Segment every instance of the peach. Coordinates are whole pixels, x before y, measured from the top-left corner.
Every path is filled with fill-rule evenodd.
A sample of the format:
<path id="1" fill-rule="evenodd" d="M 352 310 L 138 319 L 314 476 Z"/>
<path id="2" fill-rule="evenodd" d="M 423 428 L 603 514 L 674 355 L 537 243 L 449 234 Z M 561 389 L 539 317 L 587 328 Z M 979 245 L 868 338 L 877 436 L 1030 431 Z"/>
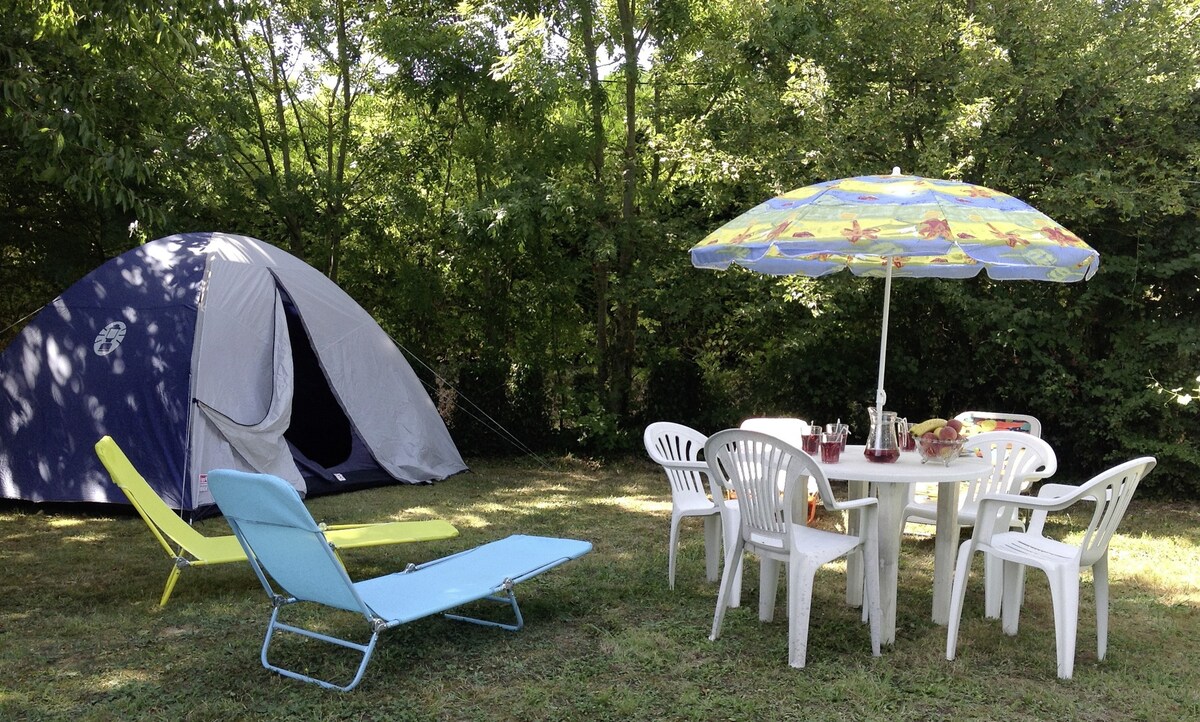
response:
<path id="1" fill-rule="evenodd" d="M 942 440 L 949 441 L 957 439 L 959 435 L 957 430 L 948 425 L 941 427 L 937 433 L 938 438 Z"/>
<path id="2" fill-rule="evenodd" d="M 947 421 L 946 427 L 951 427 L 957 432 L 961 432 L 963 424 L 960 420 L 956 419 L 951 419 Z"/>

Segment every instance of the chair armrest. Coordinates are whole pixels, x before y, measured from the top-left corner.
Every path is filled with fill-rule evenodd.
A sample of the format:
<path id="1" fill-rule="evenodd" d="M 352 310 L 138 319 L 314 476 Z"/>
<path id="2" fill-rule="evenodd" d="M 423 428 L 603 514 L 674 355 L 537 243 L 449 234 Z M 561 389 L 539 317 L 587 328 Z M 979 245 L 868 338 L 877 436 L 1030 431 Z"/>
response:
<path id="1" fill-rule="evenodd" d="M 1026 533 L 1040 536 L 1048 513 L 1068 508 L 1080 501 L 1095 501 L 1095 493 L 1086 487 L 1049 483 L 1040 488 L 1036 497 L 1026 495 L 1004 494 L 988 494 L 980 498 L 978 506 L 977 517 L 979 535 L 982 540 L 990 539 L 994 531 L 995 522 L 1004 507 L 1017 507 L 1033 511 Z"/>
<path id="2" fill-rule="evenodd" d="M 682 461 L 665 460 L 656 462 L 664 468 L 668 469 L 694 471 L 698 471 L 706 473 L 710 471 L 708 463 L 703 461 Z"/>
<path id="3" fill-rule="evenodd" d="M 1039 488 L 1038 497 L 1047 497 L 1054 500 L 1070 498 L 1073 505 L 1076 501 L 1097 502 L 1096 494 L 1078 493 L 1081 487 L 1071 485 L 1052 483 L 1048 483 Z M 1036 510 L 1031 516 L 1027 529 L 1029 533 L 1041 536 L 1048 512 L 1057 510 L 1055 509 Z"/>
<path id="4" fill-rule="evenodd" d="M 1054 483 L 1046 483 L 1039 488 L 1037 497 L 1047 497 L 1051 496 L 1056 498 L 1071 494 L 1072 492 L 1077 491 L 1080 487 L 1070 485 Z"/>
<path id="5" fill-rule="evenodd" d="M 878 502 L 874 497 L 867 497 L 858 499 L 850 499 L 842 501 L 834 500 L 834 505 L 828 509 L 831 511 L 845 511 L 867 507 L 876 506 Z"/>

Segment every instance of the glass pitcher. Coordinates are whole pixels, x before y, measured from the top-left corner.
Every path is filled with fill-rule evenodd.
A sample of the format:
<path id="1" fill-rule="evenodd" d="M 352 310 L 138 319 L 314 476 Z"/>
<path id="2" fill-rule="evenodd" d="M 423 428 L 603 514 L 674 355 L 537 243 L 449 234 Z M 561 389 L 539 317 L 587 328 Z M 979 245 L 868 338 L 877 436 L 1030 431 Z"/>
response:
<path id="1" fill-rule="evenodd" d="M 896 431 L 896 412 L 883 411 L 881 420 L 877 418 L 877 410 L 873 405 L 869 410 L 870 423 L 864 450 L 864 455 L 868 461 L 884 463 L 891 463 L 898 460 L 900 453 Z"/>

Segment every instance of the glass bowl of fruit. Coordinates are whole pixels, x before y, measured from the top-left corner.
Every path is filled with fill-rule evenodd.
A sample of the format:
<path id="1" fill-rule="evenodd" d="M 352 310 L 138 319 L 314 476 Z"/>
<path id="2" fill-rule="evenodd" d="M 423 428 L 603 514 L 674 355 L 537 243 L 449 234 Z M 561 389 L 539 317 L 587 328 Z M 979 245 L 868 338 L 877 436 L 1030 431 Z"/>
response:
<path id="1" fill-rule="evenodd" d="M 927 434 L 916 438 L 916 447 L 923 463 L 938 463 L 948 466 L 960 456 L 961 450 L 966 440 L 965 436 L 951 439 L 943 439 Z"/>
<path id="2" fill-rule="evenodd" d="M 930 419 L 911 428 L 917 450 L 923 463 L 938 463 L 948 466 L 959 457 L 967 437 L 961 435 L 961 423 L 955 420 Z"/>

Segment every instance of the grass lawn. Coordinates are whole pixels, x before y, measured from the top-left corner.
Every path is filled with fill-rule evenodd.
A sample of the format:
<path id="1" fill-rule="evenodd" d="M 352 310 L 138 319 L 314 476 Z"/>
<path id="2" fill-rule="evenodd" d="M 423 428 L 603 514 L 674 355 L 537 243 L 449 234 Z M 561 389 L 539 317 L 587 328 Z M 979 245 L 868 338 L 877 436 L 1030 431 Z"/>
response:
<path id="1" fill-rule="evenodd" d="M 721 640 L 708 642 L 717 587 L 704 579 L 702 522 L 685 520 L 675 591 L 667 589 L 667 538 L 670 503 L 666 479 L 650 462 L 636 459 L 602 466 L 567 460 L 549 470 L 522 462 L 476 462 L 474 471 L 431 486 L 392 487 L 311 500 L 308 505 L 318 520 L 334 522 L 444 517 L 460 528 L 459 538 L 433 543 L 353 550 L 342 555 L 352 579 L 381 574 L 513 533 L 570 536 L 593 541 L 593 553 L 516 587 L 528 626 L 518 634 L 431 617 L 385 633 L 361 685 L 350 693 L 333 692 L 280 677 L 262 668 L 257 657 L 270 607 L 247 564 L 186 569 L 166 609 L 157 605 L 170 565 L 141 520 L 119 508 L 90 513 L 10 504 L 0 507 L 0 551 L 4 580 L 0 603 L 0 719 L 461 719 L 472 720 L 841 719 L 1172 720 L 1200 718 L 1200 504 L 1135 501 L 1111 549 L 1112 598 L 1108 658 L 1097 662 L 1090 577 L 1085 582 L 1074 680 L 1057 680 L 1052 615 L 1045 576 L 1030 572 L 1019 636 L 1005 637 L 997 621 L 982 619 L 982 563 L 977 556 L 955 663 L 944 660 L 945 629 L 930 622 L 932 539 L 915 535 L 904 538 L 895 643 L 874 659 L 858 611 L 844 606 L 844 566 L 828 566 L 817 577 L 806 669 L 788 668 L 783 585 L 773 624 L 757 621 L 757 565 L 747 565 L 742 607 L 729 611 Z M 280 661 L 343 680 L 353 675 L 351 659 L 329 647 L 299 641 L 279 646 Z M 292 612 L 341 636 L 367 639 L 365 622 L 348 614 L 297 609 Z M 222 518 L 200 522 L 205 534 L 229 533 Z M 1060 518 L 1060 529 L 1068 534 L 1079 519 Z M 831 526 L 839 519 L 823 514 L 817 523 Z"/>

